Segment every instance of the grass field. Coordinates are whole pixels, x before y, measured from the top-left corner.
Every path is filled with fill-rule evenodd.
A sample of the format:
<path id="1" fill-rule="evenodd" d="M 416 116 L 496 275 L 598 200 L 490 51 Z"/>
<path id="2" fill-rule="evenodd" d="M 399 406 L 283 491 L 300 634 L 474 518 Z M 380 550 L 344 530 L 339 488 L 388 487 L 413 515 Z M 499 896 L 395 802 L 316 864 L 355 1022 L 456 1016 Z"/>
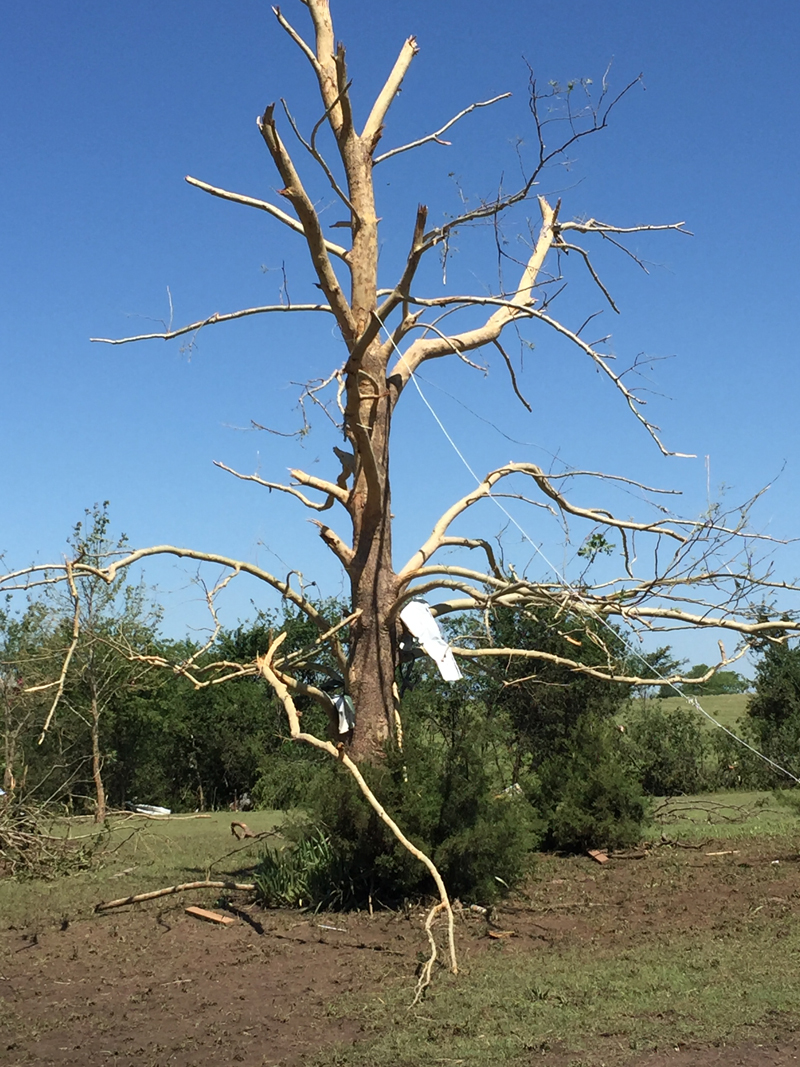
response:
<path id="1" fill-rule="evenodd" d="M 728 694 L 715 696 L 700 696 L 696 698 L 702 707 L 723 725 L 729 729 L 735 729 L 736 723 L 746 712 L 748 703 L 751 698 L 751 694 Z M 691 704 L 684 698 L 680 696 L 672 696 L 663 698 L 657 698 L 663 710 L 668 711 L 679 709 L 691 709 Z M 713 729 L 713 724 L 700 713 L 695 711 L 699 721 Z M 625 722 L 625 712 L 618 716 L 621 722 Z M 635 707 L 636 701 L 630 703 Z"/>
<path id="2" fill-rule="evenodd" d="M 745 838 L 767 840 L 773 837 L 793 834 L 800 824 L 796 809 L 781 800 L 782 793 L 734 791 L 692 796 L 683 796 L 655 799 L 653 803 L 653 823 L 647 834 L 647 840 L 656 841 L 662 835 L 688 842 L 720 837 L 730 840 Z"/>
<path id="3" fill-rule="evenodd" d="M 700 696 L 696 698 L 701 706 L 710 714 L 726 727 L 733 728 L 738 720 L 746 713 L 751 694 L 728 694 L 715 696 Z M 684 698 L 676 696 L 662 699 L 662 707 L 666 710 L 673 710 L 680 707 L 685 708 L 690 706 Z M 711 726 L 707 719 L 701 716 L 704 722 Z"/>
<path id="4" fill-rule="evenodd" d="M 16 924 L 35 920 L 44 923 L 60 920 L 64 915 L 79 919 L 89 915 L 97 901 L 145 892 L 179 882 L 233 878 L 251 869 L 263 845 L 249 840 L 237 843 L 230 830 L 231 819 L 244 817 L 254 834 L 273 830 L 285 818 L 282 813 L 263 811 L 236 817 L 227 811 L 200 816 L 177 816 L 161 819 L 131 815 L 111 816 L 107 831 L 101 835 L 97 859 L 88 869 L 74 871 L 53 881 L 0 879 L 0 923 Z M 91 818 L 54 821 L 50 832 L 89 841 L 98 837 Z"/>
<path id="5" fill-rule="evenodd" d="M 458 980 L 443 980 L 422 1008 L 409 1014 L 407 993 L 397 989 L 385 1004 L 356 1005 L 345 1002 L 338 1010 L 361 1010 L 363 1024 L 375 1037 L 342 1055 L 341 1049 L 321 1054 L 315 1062 L 320 1066 L 385 1067 L 442 1062 L 515 1067 L 532 1062 L 532 1054 L 545 1063 L 547 1052 L 560 1053 L 560 1062 L 582 1065 L 636 1060 L 640 1054 L 688 1047 L 719 1046 L 745 1040 L 774 1039 L 778 1019 L 800 1021 L 800 988 L 787 978 L 796 964 L 800 922 L 794 916 L 779 923 L 755 920 L 734 938 L 697 937 L 694 933 L 661 938 L 655 951 L 651 938 L 627 945 L 572 946 L 546 954 L 504 951 L 488 954 Z M 691 1063 L 703 1063 L 702 1055 Z"/>

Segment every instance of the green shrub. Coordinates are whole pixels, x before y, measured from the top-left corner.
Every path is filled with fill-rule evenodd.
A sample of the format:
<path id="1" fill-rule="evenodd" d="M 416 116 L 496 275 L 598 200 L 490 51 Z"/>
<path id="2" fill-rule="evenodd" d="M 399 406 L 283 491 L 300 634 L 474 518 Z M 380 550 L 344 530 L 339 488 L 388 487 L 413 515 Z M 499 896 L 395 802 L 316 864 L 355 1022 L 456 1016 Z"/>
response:
<path id="1" fill-rule="evenodd" d="M 250 793 L 256 807 L 266 809 L 287 810 L 303 806 L 312 788 L 313 782 L 324 764 L 330 757 L 293 742 L 287 742 L 283 749 L 263 760 L 259 770 L 259 775 Z"/>
<path id="2" fill-rule="evenodd" d="M 633 703 L 626 717 L 626 737 L 625 754 L 645 793 L 652 796 L 695 794 L 716 789 L 719 780 L 713 742 L 699 721 L 696 713 L 688 708 L 664 711 L 659 701 L 644 700 Z"/>
<path id="3" fill-rule="evenodd" d="M 407 722 L 404 750 L 389 749 L 381 766 L 360 768 L 377 797 L 408 838 L 433 859 L 453 896 L 487 903 L 505 888 L 518 882 L 528 868 L 532 851 L 538 841 L 539 822 L 529 803 L 522 796 L 504 795 L 490 769 L 491 729 L 481 707 L 462 703 L 456 695 L 438 702 L 435 728 L 431 720 Z M 321 826 L 333 849 L 329 893 L 347 907 L 365 906 L 369 900 L 391 907 L 429 895 L 436 890 L 428 870 L 400 844 L 367 802 L 346 769 L 331 760 L 314 779 L 303 807 L 308 813 L 312 836 Z"/>
<path id="4" fill-rule="evenodd" d="M 618 848 L 631 846 L 639 841 L 649 812 L 649 806 L 638 780 L 631 772 L 621 749 L 619 732 L 610 722 L 587 716 L 576 728 L 570 753 L 547 760 L 539 772 L 538 802 L 547 821 L 545 840 L 548 847 L 566 851 L 582 851 L 588 848 Z"/>
<path id="5" fill-rule="evenodd" d="M 794 775 L 800 777 L 800 649 L 798 645 L 764 643 L 756 671 L 755 694 L 750 700 L 746 714 L 737 725 L 737 732 L 757 750 Z M 721 762 L 740 787 L 764 789 L 786 786 L 787 776 L 729 739 L 717 743 L 726 760 Z"/>

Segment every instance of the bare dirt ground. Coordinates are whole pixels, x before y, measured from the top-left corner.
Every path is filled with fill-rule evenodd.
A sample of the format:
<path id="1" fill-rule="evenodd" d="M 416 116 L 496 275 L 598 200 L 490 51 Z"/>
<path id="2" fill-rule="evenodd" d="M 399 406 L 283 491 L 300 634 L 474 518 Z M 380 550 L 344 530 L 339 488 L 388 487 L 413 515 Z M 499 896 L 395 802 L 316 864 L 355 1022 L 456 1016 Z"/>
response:
<path id="1" fill-rule="evenodd" d="M 224 928 L 202 922 L 184 913 L 188 904 L 210 905 L 213 898 L 195 892 L 58 925 L 7 929 L 0 918 L 0 1063 L 5 1067 L 57 1066 L 62 1067 L 195 1067 L 199 1065 L 297 1065 L 338 1046 L 345 1064 L 347 1049 L 370 1038 L 363 1013 L 336 1008 L 372 998 L 400 984 L 412 995 L 420 951 L 424 949 L 419 912 L 314 916 L 237 906 L 235 924 Z M 617 946 L 652 944 L 655 953 L 666 930 L 733 938 L 755 909 L 780 923 L 800 903 L 800 863 L 797 855 L 762 840 L 718 846 L 726 855 L 706 855 L 714 846 L 691 850 L 659 848 L 646 856 L 614 857 L 602 867 L 587 858 L 542 857 L 526 893 L 503 905 L 490 919 L 465 910 L 457 926 L 462 968 L 467 975 L 491 951 L 545 955 L 566 946 Z M 778 1015 L 767 1039 L 734 1047 L 695 1047 L 620 1056 L 612 1040 L 580 1057 L 558 1048 L 531 1052 L 530 1062 L 552 1067 L 622 1062 L 644 1067 L 786 1067 L 800 1058 L 800 1021 Z M 513 937 L 491 937 L 500 930 L 513 931 Z"/>

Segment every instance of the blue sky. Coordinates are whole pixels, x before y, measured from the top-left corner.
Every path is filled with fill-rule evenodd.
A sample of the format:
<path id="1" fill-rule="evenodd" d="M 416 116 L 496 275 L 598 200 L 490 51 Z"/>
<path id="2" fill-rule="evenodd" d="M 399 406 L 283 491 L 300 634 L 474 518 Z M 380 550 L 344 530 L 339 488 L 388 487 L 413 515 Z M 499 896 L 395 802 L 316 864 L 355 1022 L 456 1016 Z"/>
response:
<path id="1" fill-rule="evenodd" d="M 277 299 L 284 268 L 293 301 L 315 298 L 300 240 L 262 214 L 210 198 L 182 181 L 186 174 L 254 196 L 274 199 L 275 176 L 253 120 L 266 104 L 283 96 L 306 129 L 320 114 L 307 64 L 277 25 L 267 3 L 239 2 L 47 3 L 8 6 L 4 16 L 0 271 L 0 353 L 4 391 L 1 550 L 10 566 L 57 558 L 74 521 L 96 501 L 110 500 L 113 525 L 135 544 L 185 544 L 257 561 L 278 573 L 297 567 L 326 594 L 343 588 L 303 511 L 215 469 L 213 460 L 279 480 L 290 463 L 328 473 L 330 436 L 321 428 L 300 444 L 246 430 L 252 419 L 288 432 L 298 425 L 295 382 L 330 372 L 342 353 L 327 320 L 265 317 L 203 331 L 191 352 L 177 342 L 110 348 L 87 340 L 148 331 L 168 315 L 168 286 L 176 324 Z M 383 136 L 386 148 L 432 131 L 468 103 L 511 90 L 514 98 L 469 116 L 451 132 L 452 148 L 430 146 L 382 165 L 376 175 L 387 281 L 407 249 L 416 202 L 428 203 L 432 223 L 517 176 L 516 143 L 531 144 L 526 60 L 542 81 L 588 77 L 598 84 L 610 60 L 614 88 L 643 73 L 646 90 L 635 89 L 614 114 L 610 129 L 573 152 L 574 165 L 549 175 L 542 191 L 564 197 L 563 216 L 592 216 L 624 225 L 685 220 L 694 238 L 669 234 L 633 242 L 651 268 L 647 276 L 622 256 L 602 254 L 597 262 L 623 313 L 602 318 L 621 367 L 641 353 L 668 358 L 655 364 L 650 412 L 671 448 L 698 454 L 695 461 L 662 458 L 610 387 L 576 356 L 534 333 L 521 381 L 534 413 L 515 406 L 498 367 L 487 376 L 447 366 L 424 370 L 430 400 L 479 473 L 513 458 L 549 464 L 548 456 L 683 489 L 682 511 L 695 515 L 707 505 L 707 455 L 712 495 L 738 502 L 781 474 L 755 514 L 755 525 L 779 538 L 798 534 L 800 482 L 796 448 L 800 86 L 797 79 L 800 9 L 795 2 L 612 2 L 498 0 L 494 3 L 345 0 L 333 6 L 362 122 L 406 35 L 416 34 L 420 48 Z M 437 513 L 472 486 L 469 476 L 416 397 L 409 393 L 398 416 L 393 470 L 398 563 L 423 539 Z M 204 625 L 192 574 L 166 563 L 145 572 L 167 597 L 171 632 Z M 494 248 L 485 231 L 464 234 L 451 261 L 449 285 L 478 292 L 495 280 Z M 263 590 L 241 583 L 225 593 L 226 622 L 253 615 L 250 599 L 266 605 Z M 603 307 L 599 294 L 577 281 L 561 312 L 572 323 Z M 554 563 L 569 570 L 575 557 L 520 514 Z M 798 549 L 791 545 L 775 556 L 778 573 L 789 580 L 800 571 Z M 681 637 L 674 643 L 694 661 L 713 655 L 710 640 Z M 532 551 L 508 534 L 508 559 L 526 566 Z M 308 24 L 302 4 L 286 0 L 283 12 L 304 32 Z M 505 234 L 513 244 L 525 223 L 520 215 Z M 486 532 L 499 532 L 501 516 L 484 516 Z"/>

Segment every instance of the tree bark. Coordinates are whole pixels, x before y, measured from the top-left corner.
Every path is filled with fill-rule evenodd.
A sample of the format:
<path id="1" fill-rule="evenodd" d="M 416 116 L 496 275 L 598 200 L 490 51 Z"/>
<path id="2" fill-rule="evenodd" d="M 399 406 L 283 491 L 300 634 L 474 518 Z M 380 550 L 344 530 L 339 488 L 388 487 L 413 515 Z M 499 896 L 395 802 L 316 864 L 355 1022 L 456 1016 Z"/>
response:
<path id="1" fill-rule="evenodd" d="M 393 621 L 389 614 L 395 598 L 396 586 L 391 557 L 391 532 L 388 517 L 379 522 L 364 522 L 357 542 L 363 549 L 365 558 L 351 578 L 352 607 L 362 612 L 352 626 L 348 669 L 350 693 L 356 712 L 356 722 L 350 754 L 358 761 L 374 762 L 379 760 L 392 730 L 394 701 L 393 694 L 396 660 L 396 645 Z"/>
<path id="2" fill-rule="evenodd" d="M 354 398 L 358 405 L 358 422 L 350 421 L 352 438 L 358 458 L 349 506 L 353 529 L 353 557 L 349 568 L 353 611 L 361 612 L 351 629 L 348 671 L 350 693 L 356 710 L 356 722 L 351 749 L 354 760 L 378 761 L 392 732 L 394 701 L 393 696 L 396 662 L 395 623 L 389 614 L 396 598 L 397 584 L 392 557 L 389 445 L 391 410 L 385 383 L 386 368 L 379 354 L 377 342 L 364 360 L 360 377 L 364 384 Z"/>

